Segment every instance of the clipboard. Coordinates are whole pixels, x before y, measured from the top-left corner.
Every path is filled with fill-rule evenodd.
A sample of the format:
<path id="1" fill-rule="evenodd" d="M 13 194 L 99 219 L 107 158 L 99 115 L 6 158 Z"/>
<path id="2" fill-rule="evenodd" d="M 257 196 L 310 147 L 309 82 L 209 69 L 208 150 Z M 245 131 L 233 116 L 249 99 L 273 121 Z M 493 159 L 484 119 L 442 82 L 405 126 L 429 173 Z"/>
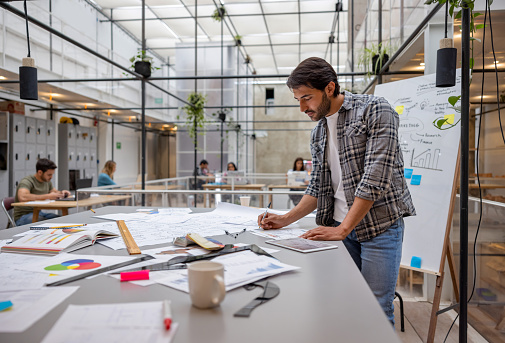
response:
<path id="1" fill-rule="evenodd" d="M 119 220 L 116 222 L 117 224 L 120 232 L 127 249 L 128 253 L 131 255 L 137 254 L 141 254 L 141 252 L 138 246 L 131 235 L 124 221 L 125 220 Z"/>

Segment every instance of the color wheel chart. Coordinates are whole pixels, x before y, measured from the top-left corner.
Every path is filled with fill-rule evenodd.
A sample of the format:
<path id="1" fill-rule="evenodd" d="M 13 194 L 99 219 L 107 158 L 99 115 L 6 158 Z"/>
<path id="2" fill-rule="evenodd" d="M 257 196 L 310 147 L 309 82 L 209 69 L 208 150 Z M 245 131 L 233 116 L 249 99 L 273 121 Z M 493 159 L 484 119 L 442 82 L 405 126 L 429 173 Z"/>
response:
<path id="1" fill-rule="evenodd" d="M 74 270 L 88 270 L 97 268 L 101 266 L 101 264 L 96 262 L 90 259 L 73 259 L 75 260 L 70 260 L 62 262 L 61 263 L 45 267 L 44 269 L 48 271 Z"/>

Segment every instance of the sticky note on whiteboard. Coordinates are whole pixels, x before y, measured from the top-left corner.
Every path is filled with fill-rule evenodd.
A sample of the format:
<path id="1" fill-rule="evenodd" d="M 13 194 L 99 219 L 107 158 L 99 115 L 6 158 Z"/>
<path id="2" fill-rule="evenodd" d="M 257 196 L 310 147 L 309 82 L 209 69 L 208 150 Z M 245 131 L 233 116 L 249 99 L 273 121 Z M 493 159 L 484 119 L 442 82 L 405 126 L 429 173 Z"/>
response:
<path id="1" fill-rule="evenodd" d="M 406 179 L 410 179 L 411 178 L 413 173 L 413 169 L 411 169 L 405 168 L 404 171 L 404 176 Z"/>
<path id="2" fill-rule="evenodd" d="M 423 176 L 419 175 L 412 175 L 411 178 L 411 185 L 420 185 L 421 181 L 421 177 Z"/>
<path id="3" fill-rule="evenodd" d="M 412 256 L 411 262 L 411 266 L 417 268 L 421 268 L 421 258 L 416 256 Z"/>
<path id="4" fill-rule="evenodd" d="M 450 114 L 448 115 L 444 115 L 444 118 L 447 124 L 454 124 L 454 120 L 455 116 L 454 114 Z"/>
<path id="5" fill-rule="evenodd" d="M 402 105 L 397 106 L 395 107 L 395 111 L 400 115 L 403 114 L 404 110 L 404 106 Z"/>

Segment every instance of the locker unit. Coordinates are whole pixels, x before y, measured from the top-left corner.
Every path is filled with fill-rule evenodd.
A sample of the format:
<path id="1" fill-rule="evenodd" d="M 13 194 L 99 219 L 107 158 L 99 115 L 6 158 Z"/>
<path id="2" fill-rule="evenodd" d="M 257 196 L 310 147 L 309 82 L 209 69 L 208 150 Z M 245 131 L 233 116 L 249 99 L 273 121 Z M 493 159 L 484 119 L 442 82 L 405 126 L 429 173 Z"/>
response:
<path id="1" fill-rule="evenodd" d="M 53 121 L 28 117 L 17 114 L 7 113 L 9 132 L 9 156 L 8 171 L 9 177 L 8 190 L 9 196 L 14 196 L 15 192 L 20 180 L 27 175 L 32 175 L 36 173 L 36 164 L 39 159 L 46 158 L 56 162 L 55 149 L 56 140 L 55 133 L 55 125 Z"/>
<path id="2" fill-rule="evenodd" d="M 97 170 L 96 157 L 97 153 L 96 142 L 96 127 L 82 127 L 71 124 L 64 124 L 58 124 L 58 134 L 59 142 L 67 142 L 67 144 L 58 144 L 58 186 L 62 189 L 71 189 L 71 178 L 70 174 L 77 175 L 81 178 L 87 177 L 86 174 L 93 178 L 93 184 L 96 184 Z"/>

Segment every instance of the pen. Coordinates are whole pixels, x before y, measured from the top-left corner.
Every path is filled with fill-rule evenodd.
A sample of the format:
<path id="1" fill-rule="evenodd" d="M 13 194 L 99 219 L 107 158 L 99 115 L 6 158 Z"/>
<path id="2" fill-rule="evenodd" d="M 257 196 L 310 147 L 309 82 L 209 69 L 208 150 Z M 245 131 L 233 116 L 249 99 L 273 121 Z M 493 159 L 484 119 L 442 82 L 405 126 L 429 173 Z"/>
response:
<path id="1" fill-rule="evenodd" d="M 90 209 L 93 213 L 97 213 L 92 209 L 90 207 Z"/>
<path id="2" fill-rule="evenodd" d="M 170 329 L 172 321 L 172 316 L 171 309 L 170 304 L 171 306 L 171 301 L 169 300 L 164 300 L 163 305 L 164 317 L 164 321 L 165 329 L 168 330 Z"/>
<path id="3" fill-rule="evenodd" d="M 271 202 L 270 202 L 267 207 L 265 211 L 261 221 L 260 223 L 265 219 L 267 212 L 271 205 Z M 260 225 L 259 224 L 258 228 L 261 229 Z"/>
<path id="4" fill-rule="evenodd" d="M 74 225 L 59 226 L 51 227 L 46 228 L 48 229 L 54 229 L 69 228 L 85 226 L 88 224 L 76 224 Z"/>

